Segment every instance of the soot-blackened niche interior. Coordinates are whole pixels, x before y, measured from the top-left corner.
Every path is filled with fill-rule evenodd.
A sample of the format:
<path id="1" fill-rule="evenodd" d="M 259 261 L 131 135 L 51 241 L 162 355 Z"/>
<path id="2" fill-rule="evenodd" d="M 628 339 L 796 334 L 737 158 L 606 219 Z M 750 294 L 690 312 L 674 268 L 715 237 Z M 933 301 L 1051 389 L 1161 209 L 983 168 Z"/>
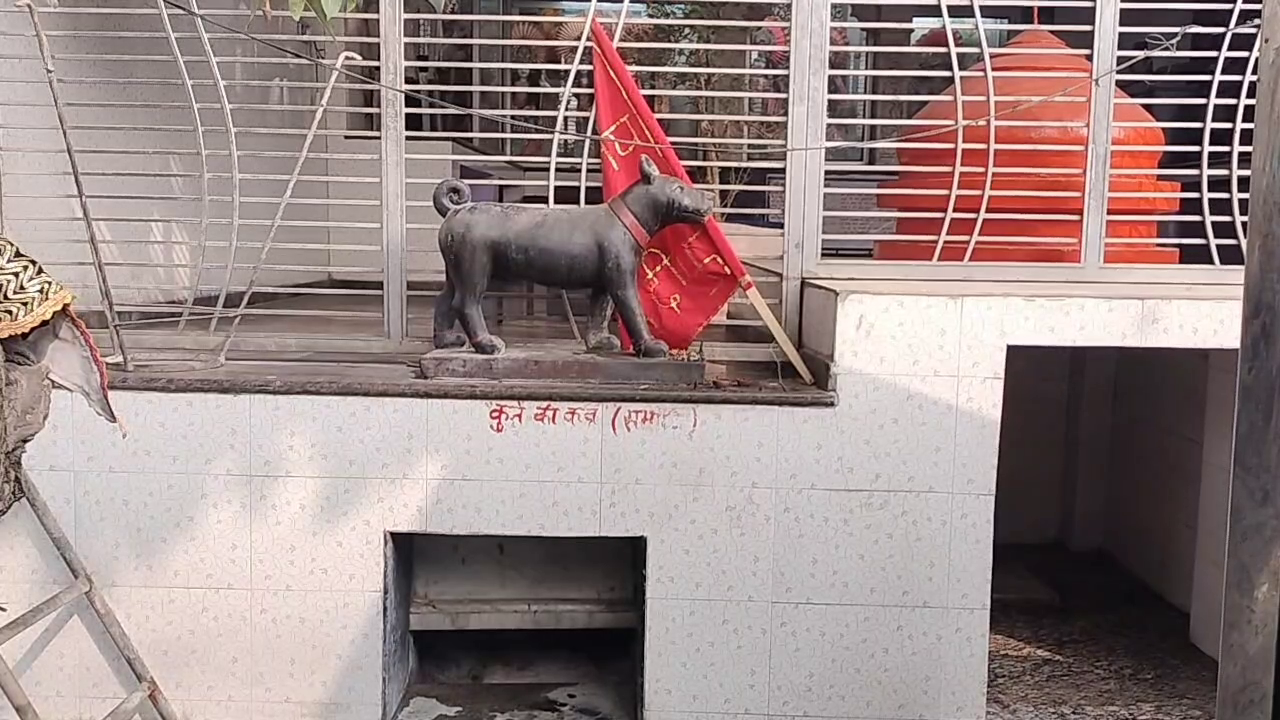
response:
<path id="1" fill-rule="evenodd" d="M 643 538 L 480 536 L 429 534 L 389 534 L 387 540 L 383 677 L 383 720 L 428 720 L 446 716 L 454 720 L 526 720 L 578 718 L 585 720 L 640 720 L 642 712 L 645 542 Z"/>

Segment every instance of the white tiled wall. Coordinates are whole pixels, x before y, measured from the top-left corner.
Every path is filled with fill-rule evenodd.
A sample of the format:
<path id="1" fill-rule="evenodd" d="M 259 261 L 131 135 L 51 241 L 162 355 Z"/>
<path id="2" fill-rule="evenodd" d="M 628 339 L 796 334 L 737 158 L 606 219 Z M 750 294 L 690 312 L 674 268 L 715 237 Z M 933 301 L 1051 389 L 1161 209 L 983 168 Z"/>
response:
<path id="1" fill-rule="evenodd" d="M 185 720 L 370 720 L 379 717 L 382 532 L 389 529 L 483 533 L 644 534 L 650 536 L 646 706 L 660 720 L 727 720 L 731 717 L 972 720 L 983 716 L 995 479 L 1006 344 L 1038 340 L 1068 344 L 1137 344 L 1153 326 L 1144 302 L 859 295 L 841 298 L 834 348 L 841 403 L 834 409 L 707 406 L 626 406 L 563 403 L 555 426 L 533 421 L 539 403 L 525 403 L 524 421 L 494 433 L 487 402 L 315 397 L 117 394 L 130 437 L 122 440 L 79 403 L 58 395 L 51 424 L 31 448 L 30 466 Z M 104 710 L 125 693 L 117 661 L 101 659 L 102 633 L 83 606 L 71 606 L 4 649 L 49 720 L 76 720 Z M 22 608 L 50 592 L 66 577 L 24 505 L 0 520 L 0 604 Z M 1178 340 L 1177 312 L 1164 314 L 1161 341 Z"/>
<path id="2" fill-rule="evenodd" d="M 1209 353 L 1203 436 L 1204 440 L 1200 481 L 1194 564 L 1194 574 L 1191 592 L 1191 640 L 1203 651 L 1216 659 L 1220 649 L 1225 571 L 1224 567 L 1235 420 L 1238 352 L 1218 351 Z"/>

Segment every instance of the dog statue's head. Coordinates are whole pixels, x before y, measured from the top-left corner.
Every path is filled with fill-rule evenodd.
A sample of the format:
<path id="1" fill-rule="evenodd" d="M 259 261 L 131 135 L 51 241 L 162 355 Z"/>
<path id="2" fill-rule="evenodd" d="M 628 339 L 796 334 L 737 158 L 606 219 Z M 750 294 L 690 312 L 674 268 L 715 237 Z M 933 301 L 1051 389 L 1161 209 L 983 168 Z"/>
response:
<path id="1" fill-rule="evenodd" d="M 628 191 L 628 204 L 637 215 L 645 214 L 650 215 L 649 220 L 659 227 L 683 223 L 697 224 L 706 221 L 715 209 L 716 196 L 712 193 L 697 189 L 670 175 L 663 175 L 650 157 L 644 154 L 641 159 L 641 179 Z"/>

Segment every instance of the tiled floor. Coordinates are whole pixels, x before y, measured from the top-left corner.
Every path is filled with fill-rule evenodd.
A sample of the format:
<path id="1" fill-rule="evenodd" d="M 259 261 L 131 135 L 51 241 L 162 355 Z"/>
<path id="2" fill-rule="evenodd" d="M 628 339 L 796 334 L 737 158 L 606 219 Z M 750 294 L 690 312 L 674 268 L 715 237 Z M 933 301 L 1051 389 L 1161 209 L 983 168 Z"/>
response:
<path id="1" fill-rule="evenodd" d="M 1044 601 L 1022 602 L 997 600 L 992 609 L 987 720 L 1044 720 L 1086 718 L 1114 720 L 1196 720 L 1214 718 L 1216 663 L 1188 641 L 1188 616 L 1169 606 L 1110 563 L 1052 551 L 1034 551 L 1016 559 L 1000 558 L 997 566 L 1018 563 L 1051 587 L 1061 599 L 1057 607 Z"/>

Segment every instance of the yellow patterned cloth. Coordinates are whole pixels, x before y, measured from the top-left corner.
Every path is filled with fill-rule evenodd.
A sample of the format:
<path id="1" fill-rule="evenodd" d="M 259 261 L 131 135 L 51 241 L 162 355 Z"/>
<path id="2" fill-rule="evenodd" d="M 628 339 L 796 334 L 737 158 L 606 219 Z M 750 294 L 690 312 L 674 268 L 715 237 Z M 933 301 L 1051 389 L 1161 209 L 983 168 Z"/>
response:
<path id="1" fill-rule="evenodd" d="M 38 261 L 22 252 L 14 242 L 0 235 L 0 338 L 22 335 L 50 320 L 55 313 L 71 304 L 74 295 L 46 271 Z"/>

